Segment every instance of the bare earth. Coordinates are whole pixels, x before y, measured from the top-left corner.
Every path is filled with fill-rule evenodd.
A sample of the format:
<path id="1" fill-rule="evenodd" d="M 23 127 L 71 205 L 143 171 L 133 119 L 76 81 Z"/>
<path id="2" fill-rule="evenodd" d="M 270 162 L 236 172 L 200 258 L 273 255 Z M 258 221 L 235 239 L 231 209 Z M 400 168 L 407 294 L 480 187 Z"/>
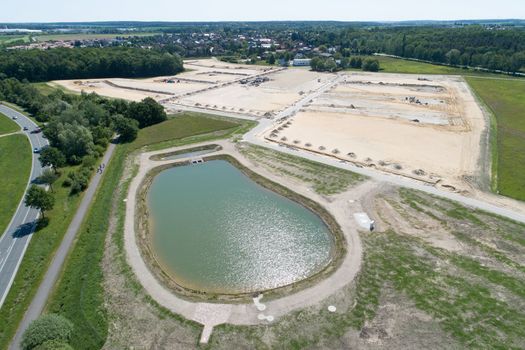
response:
<path id="1" fill-rule="evenodd" d="M 264 136 L 269 139 L 295 147 L 311 150 L 368 166 L 417 178 L 433 183 L 439 182 L 461 190 L 468 190 L 468 185 L 464 182 L 464 177 L 479 177 L 480 147 L 481 139 L 485 126 L 484 116 L 462 78 L 432 76 L 419 81 L 415 76 L 384 74 L 362 74 L 345 75 L 345 80 L 309 103 L 292 118 L 272 127 Z"/>
<path id="2" fill-rule="evenodd" d="M 95 92 L 102 95 L 136 101 L 150 96 L 171 109 L 191 109 L 256 118 L 277 116 L 283 120 L 272 125 L 262 136 L 268 140 L 332 156 L 358 164 L 410 177 L 432 184 L 438 184 L 459 192 L 474 192 L 486 179 L 485 129 L 485 118 L 467 84 L 461 77 L 368 73 L 348 73 L 334 74 L 318 73 L 296 68 L 288 69 L 224 63 L 214 59 L 185 61 L 187 71 L 174 77 L 160 77 L 144 79 L 108 79 L 54 82 L 73 91 Z M 330 82 L 334 82 L 328 90 L 315 94 Z M 295 109 L 295 105 L 306 97 L 307 101 Z"/>

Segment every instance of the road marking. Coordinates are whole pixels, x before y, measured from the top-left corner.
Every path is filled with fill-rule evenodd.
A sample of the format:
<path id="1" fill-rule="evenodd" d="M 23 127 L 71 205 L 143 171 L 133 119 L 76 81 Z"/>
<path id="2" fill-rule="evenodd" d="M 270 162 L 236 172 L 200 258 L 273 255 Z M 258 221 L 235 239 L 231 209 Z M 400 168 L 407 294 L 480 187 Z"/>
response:
<path id="1" fill-rule="evenodd" d="M 36 227 L 36 222 L 41 214 L 38 213 L 36 217 L 35 221 L 31 229 L 31 233 L 27 237 L 26 242 L 22 251 L 16 265 L 15 266 L 14 273 L 12 273 L 11 277 L 3 294 L 1 298 L 0 299 L 0 308 L 1 308 L 8 294 L 13 283 L 20 265 L 22 261 L 30 241 L 33 235 L 32 234 L 34 230 Z"/>

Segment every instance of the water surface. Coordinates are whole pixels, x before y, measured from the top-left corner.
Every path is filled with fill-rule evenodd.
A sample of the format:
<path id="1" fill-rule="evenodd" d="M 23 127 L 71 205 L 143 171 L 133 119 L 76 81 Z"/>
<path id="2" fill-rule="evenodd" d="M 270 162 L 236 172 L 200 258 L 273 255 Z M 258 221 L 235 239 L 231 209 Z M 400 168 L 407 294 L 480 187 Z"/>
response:
<path id="1" fill-rule="evenodd" d="M 253 292 L 283 286 L 304 279 L 321 270 L 330 261 L 333 245 L 331 233 L 318 216 L 299 204 L 262 187 L 246 176 L 227 161 L 215 160 L 202 164 L 176 167 L 163 171 L 154 178 L 148 199 L 153 220 L 153 247 L 163 266 L 177 283 L 185 287 L 207 292 L 225 293 Z"/>

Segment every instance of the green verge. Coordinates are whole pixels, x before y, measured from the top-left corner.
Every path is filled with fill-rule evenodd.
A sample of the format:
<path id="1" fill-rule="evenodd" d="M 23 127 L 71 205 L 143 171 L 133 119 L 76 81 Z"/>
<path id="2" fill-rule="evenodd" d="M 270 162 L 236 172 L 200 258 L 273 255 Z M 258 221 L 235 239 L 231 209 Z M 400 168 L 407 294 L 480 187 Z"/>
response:
<path id="1" fill-rule="evenodd" d="M 104 253 L 104 245 L 109 226 L 115 191 L 119 187 L 127 156 L 134 151 L 149 145 L 154 148 L 165 145 L 176 146 L 220 138 L 226 134 L 215 134 L 217 128 L 225 128 L 226 124 L 217 122 L 221 118 L 211 118 L 200 115 L 184 113 L 163 123 L 141 130 L 138 137 L 133 143 L 117 146 L 111 160 L 107 166 L 103 178 L 88 212 L 78 233 L 73 249 L 70 251 L 54 291 L 48 300 L 47 311 L 60 314 L 72 321 L 75 329 L 71 343 L 75 349 L 100 349 L 106 341 L 108 325 L 108 316 L 104 306 L 103 274 L 101 264 Z M 242 126 L 230 122 L 227 135 L 231 135 Z M 161 313 L 168 315 L 168 311 L 158 307 Z M 121 206 L 117 218 L 123 217 Z M 171 130 L 171 136 L 165 130 Z M 160 142 L 161 146 L 152 144 Z M 140 288 L 135 282 L 135 288 Z M 123 222 L 120 218 L 119 223 Z M 157 306 L 152 300 L 153 305 Z"/>
<path id="2" fill-rule="evenodd" d="M 208 114 L 189 112 L 185 112 L 180 114 L 172 116 L 166 121 L 162 123 L 142 129 L 137 138 L 132 144 L 135 149 L 147 146 L 147 150 L 157 150 L 174 146 L 182 139 L 196 135 L 209 134 L 210 139 L 220 137 L 227 137 L 234 134 L 243 132 L 247 126 L 250 128 L 254 126 L 256 122 L 251 122 L 229 118 L 226 118 Z"/>
<path id="3" fill-rule="evenodd" d="M 67 178 L 67 174 L 75 169 L 74 167 L 61 169 L 61 176 L 53 186 L 55 201 L 54 209 L 45 214 L 49 219 L 47 226 L 38 227 L 31 240 L 11 288 L 0 311 L 0 349 L 6 348 L 15 333 L 22 318 L 33 298 L 61 241 L 73 217 L 80 202 L 81 196 L 70 196 L 70 189 L 62 186 L 63 181 Z M 23 177 L 25 186 L 27 177 Z M 0 169 L 5 169 L 1 165 Z"/>
<path id="4" fill-rule="evenodd" d="M 455 74 L 460 75 L 470 71 L 469 70 L 453 67 L 432 64 L 428 63 L 409 60 L 380 56 L 374 56 L 373 58 L 379 61 L 382 72 L 391 73 L 421 74 Z"/>
<path id="5" fill-rule="evenodd" d="M 20 128 L 17 123 L 16 123 L 4 114 L 0 113 L 0 135 L 2 135 L 12 133 L 20 130 Z"/>
<path id="6" fill-rule="evenodd" d="M 507 80 L 466 77 L 468 82 L 475 92 L 491 110 L 495 117 L 495 126 L 496 132 L 491 142 L 494 167 L 493 173 L 499 193 L 520 200 L 525 200 L 525 80 Z M 494 127 L 491 126 L 492 132 Z"/>
<path id="7" fill-rule="evenodd" d="M 414 74 L 445 75 L 481 76 L 480 77 L 520 80 L 524 78 L 510 76 L 505 74 L 491 73 L 475 70 L 471 68 L 462 68 L 435 64 L 410 60 L 408 59 L 380 56 L 371 56 L 371 58 L 379 60 L 380 66 L 380 73 Z M 348 68 L 347 71 L 361 71 L 361 69 Z"/>
<path id="8" fill-rule="evenodd" d="M 13 135 L 0 138 L 0 209 L 0 236 L 4 233 L 24 193 L 31 171 L 31 161 L 32 155 L 29 141 L 25 135 Z"/>

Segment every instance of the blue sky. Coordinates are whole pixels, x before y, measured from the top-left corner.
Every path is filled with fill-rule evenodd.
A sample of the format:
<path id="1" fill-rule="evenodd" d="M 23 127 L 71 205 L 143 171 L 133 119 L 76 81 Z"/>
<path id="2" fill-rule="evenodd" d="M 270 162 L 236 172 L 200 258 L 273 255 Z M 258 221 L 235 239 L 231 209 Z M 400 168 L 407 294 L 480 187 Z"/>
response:
<path id="1" fill-rule="evenodd" d="M 512 18 L 525 19 L 525 0 L 355 0 L 265 0 L 259 1 L 237 0 L 75 0 L 5 0 L 0 13 L 0 22 L 108 21 L 113 20 L 174 21 L 218 21 L 289 20 L 335 20 L 352 21 L 375 20 L 387 21 L 425 19 L 483 19 Z"/>

